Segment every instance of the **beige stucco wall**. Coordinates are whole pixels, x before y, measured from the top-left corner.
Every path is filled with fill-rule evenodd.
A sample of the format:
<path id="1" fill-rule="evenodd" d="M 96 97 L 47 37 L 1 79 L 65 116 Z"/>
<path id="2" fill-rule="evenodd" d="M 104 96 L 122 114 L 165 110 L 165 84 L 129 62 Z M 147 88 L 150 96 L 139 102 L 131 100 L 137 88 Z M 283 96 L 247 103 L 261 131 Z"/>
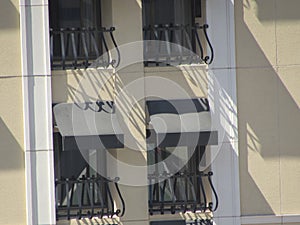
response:
<path id="1" fill-rule="evenodd" d="M 19 0 L 6 0 L 0 2 L 0 100 L 1 104 L 0 111 L 0 178 L 1 182 L 0 187 L 0 225 L 12 224 L 19 225 L 26 224 L 25 193 L 25 163 L 23 147 L 23 127 L 22 85 L 21 70 L 19 14 L 18 10 Z"/>
<path id="2" fill-rule="evenodd" d="M 285 214 L 300 214 L 300 194 L 298 190 L 300 185 L 300 158 L 299 143 L 300 115 L 299 111 L 300 101 L 300 78 L 299 74 L 300 68 L 300 16 L 298 12 L 300 5 L 299 0 L 272 0 L 268 1 L 262 0 L 251 1 L 247 0 L 236 0 L 235 5 L 236 46 L 238 111 L 239 127 L 240 175 L 241 201 L 241 209 L 242 215 Z"/>

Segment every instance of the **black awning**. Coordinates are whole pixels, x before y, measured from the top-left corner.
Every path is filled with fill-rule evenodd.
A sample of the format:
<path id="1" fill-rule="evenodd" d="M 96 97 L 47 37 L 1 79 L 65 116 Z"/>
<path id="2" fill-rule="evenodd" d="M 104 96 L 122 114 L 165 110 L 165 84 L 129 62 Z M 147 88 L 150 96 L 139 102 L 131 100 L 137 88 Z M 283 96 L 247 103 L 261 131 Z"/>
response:
<path id="1" fill-rule="evenodd" d="M 160 147 L 191 146 L 218 145 L 218 132 L 212 128 L 210 107 L 209 109 L 208 99 L 203 98 L 199 98 L 197 99 L 159 100 L 151 100 L 146 102 L 149 116 L 149 130 L 148 134 L 150 134 L 147 140 L 148 143 L 154 143 Z"/>
<path id="2" fill-rule="evenodd" d="M 124 148 L 124 135 L 120 127 L 114 108 L 114 103 L 110 101 L 99 101 L 97 102 L 73 103 L 62 103 L 55 105 L 53 109 L 55 121 L 58 129 L 63 139 L 63 150 L 71 150 L 78 149 L 82 150 L 95 149 L 118 148 Z"/>

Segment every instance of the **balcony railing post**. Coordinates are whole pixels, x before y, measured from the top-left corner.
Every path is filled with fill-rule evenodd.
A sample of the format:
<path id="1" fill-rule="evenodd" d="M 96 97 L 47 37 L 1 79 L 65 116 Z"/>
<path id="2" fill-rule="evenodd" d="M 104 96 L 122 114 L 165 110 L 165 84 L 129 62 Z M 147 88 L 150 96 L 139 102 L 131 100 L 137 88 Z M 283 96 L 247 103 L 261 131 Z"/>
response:
<path id="1" fill-rule="evenodd" d="M 85 64 L 87 67 L 89 60 L 89 55 L 87 45 L 87 39 L 86 35 L 87 33 L 86 29 L 82 29 L 81 33 L 81 37 L 82 45 L 85 57 Z"/>
<path id="2" fill-rule="evenodd" d="M 64 31 L 62 28 L 59 33 L 60 34 L 60 38 L 61 52 L 62 68 L 64 71 L 65 67 L 66 54 L 65 51 L 65 45 L 64 41 L 65 43 L 64 36 Z"/>

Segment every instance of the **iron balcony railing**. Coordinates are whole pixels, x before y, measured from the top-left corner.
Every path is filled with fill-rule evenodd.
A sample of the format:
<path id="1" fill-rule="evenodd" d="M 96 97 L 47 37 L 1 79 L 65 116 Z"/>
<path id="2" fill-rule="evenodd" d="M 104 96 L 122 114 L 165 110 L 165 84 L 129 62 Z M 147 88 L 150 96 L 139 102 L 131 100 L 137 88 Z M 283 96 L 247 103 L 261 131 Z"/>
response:
<path id="1" fill-rule="evenodd" d="M 148 26 L 143 28 L 144 38 L 145 42 L 144 47 L 144 62 L 145 66 L 156 65 L 156 66 L 167 65 L 189 64 L 196 63 L 202 63 L 211 64 L 214 58 L 214 52 L 213 47 L 207 33 L 208 26 L 207 24 L 201 25 L 197 24 L 193 26 L 187 25 L 173 25 L 167 24 L 165 25 L 160 25 Z"/>
<path id="2" fill-rule="evenodd" d="M 201 212 L 212 212 L 216 210 L 218 206 L 218 197 L 211 178 L 213 174 L 212 172 L 205 173 L 201 172 L 194 173 L 178 173 L 172 176 L 168 173 L 158 174 L 154 174 L 148 175 L 149 185 L 149 212 L 151 216 L 155 213 L 159 213 L 161 214 L 170 213 L 174 214 L 177 212 L 181 212 L 185 213 L 186 211 Z M 213 194 L 216 203 L 209 201 L 209 195 Z M 162 182 L 158 182 L 162 180 Z"/>
<path id="3" fill-rule="evenodd" d="M 82 178 L 78 179 L 73 178 L 69 179 L 60 179 L 55 181 L 56 193 L 56 216 L 57 220 L 62 219 L 78 219 L 98 217 L 101 218 L 104 216 L 112 217 L 115 215 L 120 217 L 124 215 L 125 209 L 125 204 L 121 193 L 117 183 L 118 182 L 118 178 L 111 180 L 98 176 L 96 178 L 95 176 L 89 177 L 82 176 Z M 118 200 L 122 206 L 122 209 L 116 209 L 114 205 L 115 201 Z M 112 193 L 117 193 L 119 199 L 113 197 Z M 114 187 L 114 192 L 111 191 Z"/>
<path id="4" fill-rule="evenodd" d="M 86 68 L 90 66 L 93 61 L 97 59 L 97 65 L 105 67 L 111 65 L 116 68 L 120 62 L 120 53 L 116 42 L 113 33 L 115 30 L 114 26 L 109 28 L 72 28 L 50 29 L 50 52 L 51 66 L 52 70 L 58 69 L 62 70 L 69 69 Z M 110 42 L 113 45 L 116 51 L 116 58 L 112 58 L 109 52 L 109 46 Z"/>

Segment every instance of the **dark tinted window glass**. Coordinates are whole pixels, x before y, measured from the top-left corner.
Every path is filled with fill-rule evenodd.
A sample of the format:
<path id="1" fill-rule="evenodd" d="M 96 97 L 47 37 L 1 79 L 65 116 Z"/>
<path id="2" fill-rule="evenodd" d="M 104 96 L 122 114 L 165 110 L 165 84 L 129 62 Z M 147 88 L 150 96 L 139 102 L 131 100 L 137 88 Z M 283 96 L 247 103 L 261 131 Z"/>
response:
<path id="1" fill-rule="evenodd" d="M 101 26 L 101 13 L 100 0 L 49 0 L 50 8 L 50 27 L 55 29 L 58 28 L 76 28 L 89 27 L 93 28 Z"/>
<path id="2" fill-rule="evenodd" d="M 182 24 L 186 25 L 189 24 L 193 24 L 193 16 L 194 18 L 193 11 L 193 0 L 144 0 L 143 3 L 144 26 L 155 25 L 155 24 L 159 25 L 170 24 Z"/>

